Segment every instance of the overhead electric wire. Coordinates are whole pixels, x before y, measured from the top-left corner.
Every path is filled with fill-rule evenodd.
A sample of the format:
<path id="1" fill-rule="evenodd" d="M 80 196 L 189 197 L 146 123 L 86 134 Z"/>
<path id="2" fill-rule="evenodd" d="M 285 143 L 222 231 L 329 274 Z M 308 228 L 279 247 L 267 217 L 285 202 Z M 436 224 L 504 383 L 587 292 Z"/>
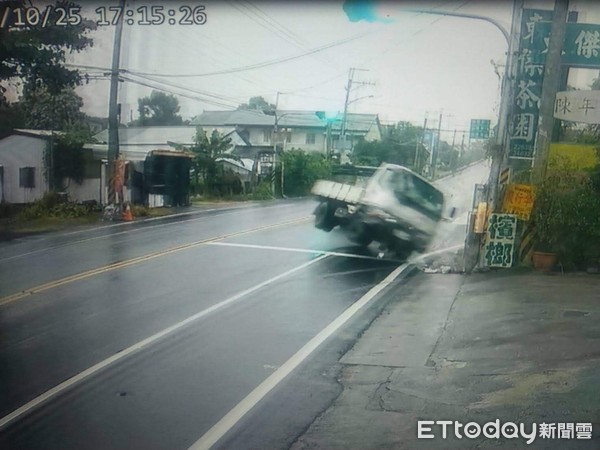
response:
<path id="1" fill-rule="evenodd" d="M 205 103 L 230 109 L 237 107 L 227 104 L 218 102 L 214 100 L 209 99 L 200 97 L 197 95 L 195 96 L 188 94 L 178 92 L 156 85 L 156 83 L 152 84 L 142 81 L 133 79 L 127 76 L 121 75 L 120 76 L 121 79 L 143 86 L 153 89 L 172 94 L 184 97 L 190 99 Z"/>
<path id="2" fill-rule="evenodd" d="M 168 74 L 152 73 L 137 71 L 130 71 L 130 73 L 141 75 L 145 75 L 166 77 L 181 78 L 202 77 L 228 74 L 259 69 L 287 62 L 298 59 L 327 50 L 376 33 L 375 31 L 369 31 L 371 32 L 362 33 L 315 48 L 303 53 L 291 56 L 284 57 L 266 61 L 256 64 L 229 69 L 211 72 L 195 74 Z"/>
<path id="3" fill-rule="evenodd" d="M 271 16 L 254 3 L 248 0 L 245 0 L 244 3 L 248 4 L 252 8 L 260 13 L 265 19 L 269 23 L 291 39 L 300 47 L 304 47 L 309 44 L 299 36 Z"/>
<path id="4" fill-rule="evenodd" d="M 289 31 L 286 27 L 282 25 L 269 15 L 257 6 L 247 0 L 243 1 L 228 1 L 230 5 L 262 27 L 271 32 L 286 42 L 294 46 L 303 51 L 308 51 L 310 50 L 305 43 L 302 42 Z M 315 59 L 336 69 L 338 68 L 332 65 L 330 60 L 325 60 L 316 55 L 312 55 Z"/>

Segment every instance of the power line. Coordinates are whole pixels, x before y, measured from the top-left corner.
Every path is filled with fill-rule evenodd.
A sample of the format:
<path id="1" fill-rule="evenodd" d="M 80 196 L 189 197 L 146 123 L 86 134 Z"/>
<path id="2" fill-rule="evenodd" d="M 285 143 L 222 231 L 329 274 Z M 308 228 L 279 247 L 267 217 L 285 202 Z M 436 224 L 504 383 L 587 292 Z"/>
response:
<path id="1" fill-rule="evenodd" d="M 221 94 L 211 93 L 211 92 L 198 89 L 194 89 L 184 86 L 162 80 L 154 77 L 142 75 L 138 75 L 130 72 L 126 70 L 123 70 L 124 73 L 129 73 L 138 77 L 142 78 L 168 86 L 189 91 L 191 92 L 220 100 L 234 102 L 238 103 L 241 99 L 243 102 L 243 99 L 226 96 Z"/>
<path id="2" fill-rule="evenodd" d="M 265 17 L 266 17 L 266 20 L 295 42 L 298 46 L 303 47 L 308 43 L 288 28 L 279 22 L 255 4 L 247 0 L 245 0 L 245 4 L 246 3 Z"/>
<path id="3" fill-rule="evenodd" d="M 174 91 L 170 89 L 155 85 L 156 83 L 152 84 L 142 81 L 133 79 L 127 76 L 120 75 L 120 78 L 126 81 L 153 89 L 187 98 L 209 104 L 226 108 L 232 108 L 232 106 L 224 103 L 218 102 L 214 100 L 203 98 L 199 96 L 195 96 Z"/>
<path id="4" fill-rule="evenodd" d="M 261 21 L 260 23 L 254 18 L 238 8 L 232 1 L 228 2 L 234 7 L 264 28 L 272 32 L 285 41 L 304 51 L 308 51 L 310 50 L 302 40 L 290 30 L 260 8 L 256 5 L 249 1 L 245 0 L 242 4 L 238 3 L 238 5 L 243 7 Z M 318 56 L 314 56 L 315 59 L 336 69 L 330 60 L 323 59 Z"/>
<path id="5" fill-rule="evenodd" d="M 315 48 L 303 53 L 291 56 L 279 58 L 251 65 L 224 70 L 197 74 L 169 74 L 151 73 L 136 71 L 130 71 L 130 73 L 138 75 L 145 75 L 166 77 L 179 78 L 201 77 L 228 74 L 259 69 L 291 61 L 315 54 L 350 42 L 376 33 L 376 30 L 356 35 L 337 41 Z"/>

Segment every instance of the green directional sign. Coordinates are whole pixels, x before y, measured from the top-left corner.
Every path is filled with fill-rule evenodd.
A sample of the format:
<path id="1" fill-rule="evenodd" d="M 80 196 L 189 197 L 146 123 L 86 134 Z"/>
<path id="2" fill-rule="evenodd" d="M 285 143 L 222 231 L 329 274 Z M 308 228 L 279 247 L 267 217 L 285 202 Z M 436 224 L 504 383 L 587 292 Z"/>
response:
<path id="1" fill-rule="evenodd" d="M 490 133 L 490 120 L 482 119 L 472 119 L 470 129 L 470 139 L 489 139 Z"/>

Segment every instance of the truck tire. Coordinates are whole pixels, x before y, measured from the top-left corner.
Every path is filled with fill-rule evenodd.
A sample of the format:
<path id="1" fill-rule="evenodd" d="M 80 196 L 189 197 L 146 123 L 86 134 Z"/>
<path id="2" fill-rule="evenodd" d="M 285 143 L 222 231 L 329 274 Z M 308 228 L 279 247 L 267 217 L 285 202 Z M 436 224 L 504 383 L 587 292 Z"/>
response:
<path id="1" fill-rule="evenodd" d="M 363 247 L 367 247 L 371 243 L 373 239 L 369 235 L 364 224 L 356 221 L 352 221 L 347 225 L 346 230 L 347 235 L 350 240 L 355 243 Z"/>
<path id="2" fill-rule="evenodd" d="M 394 254 L 395 252 L 397 258 L 401 260 L 407 260 L 414 250 L 414 247 L 409 243 L 405 242 L 401 241 L 403 242 L 399 242 L 394 245 Z"/>
<path id="3" fill-rule="evenodd" d="M 326 201 L 322 201 L 317 207 L 314 212 L 315 218 L 314 224 L 316 228 L 329 232 L 336 226 L 336 221 L 334 215 L 335 211 L 330 202 Z"/>

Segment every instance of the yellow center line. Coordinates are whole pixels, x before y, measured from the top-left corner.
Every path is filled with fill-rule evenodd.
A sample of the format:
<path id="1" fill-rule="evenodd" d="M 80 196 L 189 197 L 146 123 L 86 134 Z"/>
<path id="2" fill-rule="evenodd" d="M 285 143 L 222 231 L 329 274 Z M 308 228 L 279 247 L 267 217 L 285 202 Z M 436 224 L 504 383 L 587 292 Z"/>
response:
<path id="1" fill-rule="evenodd" d="M 267 225 L 247 230 L 231 233 L 186 244 L 174 247 L 127 260 L 110 264 L 43 284 L 16 293 L 5 297 L 0 298 L 0 307 L 32 295 L 36 294 L 77 281 L 118 269 L 130 266 L 175 253 L 180 251 L 205 245 L 209 243 L 256 232 L 283 226 L 304 222 L 309 220 L 311 216 L 306 216 L 301 218 L 275 224 Z"/>

